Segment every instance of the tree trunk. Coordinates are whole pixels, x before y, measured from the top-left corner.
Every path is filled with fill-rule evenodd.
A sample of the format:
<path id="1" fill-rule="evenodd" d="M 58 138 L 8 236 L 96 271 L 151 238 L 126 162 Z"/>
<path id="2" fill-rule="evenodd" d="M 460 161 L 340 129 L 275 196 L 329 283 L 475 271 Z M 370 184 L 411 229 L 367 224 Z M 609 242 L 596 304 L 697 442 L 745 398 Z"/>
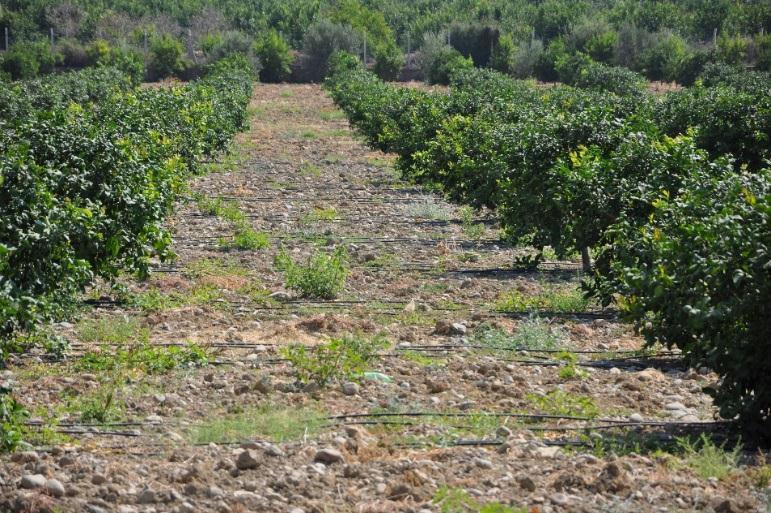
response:
<path id="1" fill-rule="evenodd" d="M 582 263 L 583 271 L 588 273 L 592 271 L 593 264 L 591 255 L 590 251 L 588 247 L 583 247 L 581 253 L 582 259 Z"/>

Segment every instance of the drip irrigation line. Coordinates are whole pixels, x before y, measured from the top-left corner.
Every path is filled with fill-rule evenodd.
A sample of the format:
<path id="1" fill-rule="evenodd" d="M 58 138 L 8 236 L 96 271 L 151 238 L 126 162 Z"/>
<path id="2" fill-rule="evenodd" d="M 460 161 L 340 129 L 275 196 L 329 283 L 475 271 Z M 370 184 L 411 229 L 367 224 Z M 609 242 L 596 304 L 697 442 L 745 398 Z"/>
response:
<path id="1" fill-rule="evenodd" d="M 627 355 L 636 356 L 640 358 L 664 356 L 679 356 L 683 353 L 672 351 L 662 351 L 655 353 L 638 355 L 639 351 L 629 350 L 573 350 L 568 348 L 560 349 L 538 349 L 523 347 L 493 347 L 484 345 L 464 344 L 441 344 L 437 345 L 422 345 L 400 346 L 395 347 L 397 351 L 451 351 L 457 349 L 485 349 L 501 351 L 531 353 L 538 353 L 555 354 L 567 352 L 575 354 Z"/>

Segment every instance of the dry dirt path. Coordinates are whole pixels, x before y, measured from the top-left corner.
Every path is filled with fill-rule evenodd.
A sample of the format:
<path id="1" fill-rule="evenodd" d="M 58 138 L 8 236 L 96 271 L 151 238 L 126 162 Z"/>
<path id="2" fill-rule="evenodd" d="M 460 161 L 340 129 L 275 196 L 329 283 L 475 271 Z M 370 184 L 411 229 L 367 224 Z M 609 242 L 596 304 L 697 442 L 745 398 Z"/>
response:
<path id="1" fill-rule="evenodd" d="M 364 148 L 319 86 L 262 84 L 255 89 L 250 130 L 239 137 L 233 153 L 191 184 L 190 201 L 183 203 L 171 223 L 177 257 L 142 282 L 126 280 L 124 291 L 96 290 L 78 322 L 55 328 L 74 343 L 68 360 L 52 362 L 42 356 L 21 358 L 3 375 L 33 412 L 32 447 L 0 461 L 0 512 L 395 512 L 536 511 L 540 512 L 761 511 L 764 491 L 756 471 L 724 465 L 728 475 L 708 479 L 705 458 L 665 455 L 674 431 L 655 424 L 710 422 L 715 412 L 701 389 L 715 377 L 682 368 L 676 358 L 663 354 L 634 354 L 641 342 L 610 313 L 585 302 L 576 291 L 579 276 L 576 262 L 550 262 L 534 272 L 512 270 L 512 261 L 523 252 L 501 245 L 495 224 L 400 182 L 388 158 Z M 297 343 L 309 348 L 342 338 L 384 342 L 362 376 L 347 377 L 321 388 L 303 383 L 281 348 Z M 274 260 L 281 251 L 296 260 L 345 248 L 350 272 L 343 291 L 333 300 L 308 299 L 287 288 Z M 497 501 L 510 509 L 481 509 Z"/>

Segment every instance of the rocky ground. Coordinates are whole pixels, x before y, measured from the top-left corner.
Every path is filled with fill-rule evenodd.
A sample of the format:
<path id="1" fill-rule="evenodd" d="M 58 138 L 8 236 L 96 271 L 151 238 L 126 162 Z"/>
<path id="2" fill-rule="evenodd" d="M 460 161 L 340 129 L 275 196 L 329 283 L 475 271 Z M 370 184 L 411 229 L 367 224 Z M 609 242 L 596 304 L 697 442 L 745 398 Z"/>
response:
<path id="1" fill-rule="evenodd" d="M 584 300 L 578 291 L 579 261 L 549 261 L 530 272 L 511 265 L 528 251 L 503 245 L 494 222 L 401 182 L 388 157 L 368 151 L 350 132 L 344 119 L 317 85 L 258 85 L 255 91 L 250 131 L 240 136 L 233 153 L 191 184 L 190 196 L 171 221 L 177 260 L 159 265 L 147 281 L 124 280 L 123 289 L 95 289 L 75 321 L 55 327 L 72 345 L 66 359 L 36 353 L 17 358 L 1 376 L 31 412 L 27 447 L 0 460 L 0 511 L 19 512 L 412 512 L 713 511 L 719 513 L 768 510 L 771 471 L 761 453 L 730 450 L 705 388 L 716 376 L 683 367 L 677 356 L 660 349 L 640 351 L 641 341 L 610 312 Z M 349 273 L 343 290 L 332 300 L 308 298 L 288 286 L 274 259 L 282 254 L 301 262 L 314 253 L 346 250 Z M 339 339 L 355 340 L 373 352 L 373 357 L 322 386 L 301 374 L 321 371 L 320 347 Z M 305 361 L 287 355 L 288 346 L 306 348 Z M 330 367 L 339 369 L 347 356 L 339 352 Z"/>

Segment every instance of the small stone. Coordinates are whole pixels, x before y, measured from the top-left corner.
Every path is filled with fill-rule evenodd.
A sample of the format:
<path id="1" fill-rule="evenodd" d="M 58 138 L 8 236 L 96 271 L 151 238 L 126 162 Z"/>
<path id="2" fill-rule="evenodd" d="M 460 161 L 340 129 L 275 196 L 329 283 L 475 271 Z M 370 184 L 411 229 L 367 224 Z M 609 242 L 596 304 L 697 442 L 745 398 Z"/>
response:
<path id="1" fill-rule="evenodd" d="M 286 454 L 277 446 L 270 443 L 264 444 L 263 450 L 266 455 L 273 457 L 284 457 Z"/>
<path id="2" fill-rule="evenodd" d="M 482 458 L 475 458 L 473 461 L 476 466 L 480 468 L 487 469 L 491 469 L 493 468 L 493 464 L 490 460 Z"/>
<path id="3" fill-rule="evenodd" d="M 430 379 L 430 378 L 425 381 L 429 393 L 434 394 L 441 393 L 447 391 L 450 387 L 448 382 L 444 380 L 438 379 Z"/>
<path id="4" fill-rule="evenodd" d="M 36 489 L 43 488 L 46 484 L 47 481 L 44 475 L 38 474 L 27 474 L 29 475 L 24 475 L 21 479 L 19 486 L 24 489 Z"/>
<path id="5" fill-rule="evenodd" d="M 146 488 L 139 493 L 137 497 L 137 504 L 152 504 L 157 502 L 157 496 L 156 492 L 149 488 Z"/>
<path id="6" fill-rule="evenodd" d="M 52 496 L 58 498 L 63 497 L 66 493 L 65 488 L 61 482 L 56 479 L 48 479 L 45 484 L 47 493 Z"/>
<path id="7" fill-rule="evenodd" d="M 268 297 L 277 301 L 288 301 L 292 298 L 291 297 L 288 293 L 281 291 L 277 291 L 270 294 Z"/>
<path id="8" fill-rule="evenodd" d="M 107 477 L 101 474 L 94 474 L 91 479 L 91 483 L 95 485 L 101 485 L 107 482 Z"/>
<path id="9" fill-rule="evenodd" d="M 15 453 L 11 456 L 11 461 L 18 463 L 25 463 L 36 462 L 40 459 L 38 453 L 34 451 L 25 451 L 21 452 Z"/>
<path id="10" fill-rule="evenodd" d="M 533 492 L 537 489 L 535 483 L 529 476 L 523 476 L 516 479 L 521 488 L 529 492 Z"/>
<path id="11" fill-rule="evenodd" d="M 504 426 L 500 426 L 496 431 L 496 435 L 500 438 L 507 438 L 511 436 L 512 432 L 508 427 Z"/>
<path id="12" fill-rule="evenodd" d="M 665 409 L 669 411 L 686 411 L 687 409 L 682 403 L 678 402 L 672 402 L 665 405 Z"/>
<path id="13" fill-rule="evenodd" d="M 414 492 L 410 486 L 404 483 L 398 483 L 394 484 L 387 488 L 386 494 L 389 500 L 402 500 L 414 495 Z"/>
<path id="14" fill-rule="evenodd" d="M 317 451 L 314 457 L 314 462 L 319 462 L 324 464 L 329 465 L 340 462 L 344 462 L 344 457 L 341 452 L 335 449 L 331 448 L 324 448 Z"/>
<path id="15" fill-rule="evenodd" d="M 560 447 L 550 446 L 545 447 L 540 447 L 536 448 L 537 455 L 543 458 L 555 458 L 560 451 Z"/>
<path id="16" fill-rule="evenodd" d="M 86 504 L 85 508 L 88 513 L 107 513 L 105 509 L 95 504 Z"/>
<path id="17" fill-rule="evenodd" d="M 258 467 L 260 463 L 255 457 L 251 450 L 246 449 L 242 451 L 238 456 L 236 460 L 236 467 L 240 470 L 247 470 L 254 469 Z"/>
<path id="18" fill-rule="evenodd" d="M 629 416 L 628 419 L 631 422 L 639 423 L 644 422 L 644 419 L 642 415 L 638 413 L 634 413 Z"/>
<path id="19" fill-rule="evenodd" d="M 349 396 L 353 396 L 358 395 L 360 386 L 354 382 L 347 382 L 342 385 L 342 391 L 344 395 Z"/>
<path id="20" fill-rule="evenodd" d="M 569 504 L 570 500 L 569 496 L 563 493 L 555 493 L 549 497 L 550 501 L 555 504 L 563 506 Z"/>
<path id="21" fill-rule="evenodd" d="M 459 323 L 453 323 L 451 326 L 451 334 L 460 335 L 465 335 L 467 332 L 467 328 L 465 324 Z"/>
<path id="22" fill-rule="evenodd" d="M 270 393 L 273 389 L 271 377 L 266 375 L 260 378 L 256 384 L 255 387 L 256 390 L 264 394 Z"/>

